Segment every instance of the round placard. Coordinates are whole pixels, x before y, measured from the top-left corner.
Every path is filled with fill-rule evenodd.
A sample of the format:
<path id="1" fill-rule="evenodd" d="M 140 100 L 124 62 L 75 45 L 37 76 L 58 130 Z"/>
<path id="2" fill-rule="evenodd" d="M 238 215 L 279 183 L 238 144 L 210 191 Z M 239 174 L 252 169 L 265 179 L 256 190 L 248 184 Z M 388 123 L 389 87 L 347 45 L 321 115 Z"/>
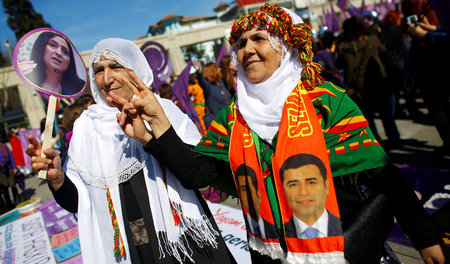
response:
<path id="1" fill-rule="evenodd" d="M 49 95 L 53 95 L 60 98 L 72 98 L 81 95 L 86 89 L 88 76 L 86 67 L 80 55 L 70 40 L 63 33 L 51 28 L 38 28 L 27 33 L 21 38 L 14 49 L 13 62 L 15 70 L 18 75 L 27 85 L 40 92 Z"/>

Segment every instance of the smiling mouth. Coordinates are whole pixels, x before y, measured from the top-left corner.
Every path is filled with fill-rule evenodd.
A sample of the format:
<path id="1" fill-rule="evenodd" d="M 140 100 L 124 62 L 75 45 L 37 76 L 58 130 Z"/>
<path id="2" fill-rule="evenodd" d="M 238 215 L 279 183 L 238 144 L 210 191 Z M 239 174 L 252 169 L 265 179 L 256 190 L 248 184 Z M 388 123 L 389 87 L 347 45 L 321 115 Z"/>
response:
<path id="1" fill-rule="evenodd" d="M 301 200 L 297 201 L 298 204 L 303 205 L 308 205 L 314 201 L 315 200 L 309 199 L 303 199 L 305 200 Z"/>
<path id="2" fill-rule="evenodd" d="M 253 66 L 261 62 L 262 61 L 251 61 L 253 62 L 248 62 L 245 64 L 246 68 L 252 67 Z"/>

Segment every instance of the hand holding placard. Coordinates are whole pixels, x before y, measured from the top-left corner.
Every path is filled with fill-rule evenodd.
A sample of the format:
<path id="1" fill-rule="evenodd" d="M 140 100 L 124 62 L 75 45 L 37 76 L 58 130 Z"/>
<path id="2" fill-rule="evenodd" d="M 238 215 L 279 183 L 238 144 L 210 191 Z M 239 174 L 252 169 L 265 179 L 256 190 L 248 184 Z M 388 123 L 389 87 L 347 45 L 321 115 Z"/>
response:
<path id="1" fill-rule="evenodd" d="M 50 28 L 38 28 L 27 33 L 20 39 L 14 50 L 14 57 L 13 62 L 15 70 L 18 75 L 24 83 L 36 90 L 42 95 L 49 98 L 48 105 L 44 138 L 40 155 L 41 157 L 45 157 L 44 151 L 52 147 L 51 143 L 54 125 L 57 102 L 57 97 L 62 98 L 71 98 L 79 96 L 85 91 L 87 84 L 87 70 L 81 57 L 71 42 L 65 35 L 58 31 Z M 46 179 L 47 174 L 47 170 L 40 170 L 37 177 L 41 179 Z M 33 155 L 39 155 L 34 152 Z"/>
<path id="2" fill-rule="evenodd" d="M 55 96 L 51 95 L 49 98 L 48 104 L 46 121 L 44 133 L 44 137 L 42 145 L 42 150 L 45 150 L 51 148 L 52 135 L 55 112 L 57 99 Z M 40 170 L 37 178 L 41 179 L 46 180 L 47 170 Z M 45 157 L 44 151 L 41 152 L 41 157 Z"/>

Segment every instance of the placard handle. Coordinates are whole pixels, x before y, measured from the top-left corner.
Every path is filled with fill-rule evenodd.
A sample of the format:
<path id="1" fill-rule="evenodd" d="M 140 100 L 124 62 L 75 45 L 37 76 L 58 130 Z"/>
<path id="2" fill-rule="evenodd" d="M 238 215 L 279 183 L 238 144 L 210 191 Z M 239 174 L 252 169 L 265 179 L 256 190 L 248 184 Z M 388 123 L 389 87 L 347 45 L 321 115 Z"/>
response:
<path id="1" fill-rule="evenodd" d="M 57 101 L 57 97 L 50 95 L 48 102 L 47 113 L 45 125 L 44 136 L 42 147 L 41 157 L 46 157 L 42 150 L 45 150 L 49 148 L 51 148 L 52 134 L 53 131 L 55 114 Z M 38 178 L 44 180 L 46 179 L 47 171 L 48 170 L 40 170 L 38 174 Z"/>

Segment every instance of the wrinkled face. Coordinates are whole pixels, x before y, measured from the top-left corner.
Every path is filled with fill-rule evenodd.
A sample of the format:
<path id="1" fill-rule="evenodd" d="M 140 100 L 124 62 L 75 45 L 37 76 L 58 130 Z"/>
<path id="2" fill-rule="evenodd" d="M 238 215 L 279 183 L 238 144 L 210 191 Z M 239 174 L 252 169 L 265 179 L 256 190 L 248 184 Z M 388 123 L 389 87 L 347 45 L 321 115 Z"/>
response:
<path id="1" fill-rule="evenodd" d="M 128 72 L 131 71 L 124 67 L 113 59 L 109 59 L 102 56 L 98 62 L 93 64 L 93 69 L 95 76 L 95 81 L 97 86 L 104 98 L 108 97 L 108 93 L 113 92 L 117 95 L 127 100 L 131 99 L 133 93 L 131 89 L 126 85 L 122 83 L 121 78 L 124 77 L 128 78 L 131 82 L 131 79 Z"/>
<path id="2" fill-rule="evenodd" d="M 54 36 L 49 39 L 45 47 L 43 58 L 45 64 L 48 69 L 58 70 L 61 73 L 67 70 L 69 66 L 70 60 L 70 52 L 69 47 L 65 39 L 59 36 Z"/>
<path id="3" fill-rule="evenodd" d="M 283 187 L 288 203 L 293 210 L 295 215 L 304 222 L 310 226 L 315 223 L 324 211 L 325 202 L 328 191 L 328 180 L 325 180 L 321 174 L 319 169 L 316 165 L 308 164 L 298 168 L 285 170 L 284 174 Z"/>
<path id="4" fill-rule="evenodd" d="M 257 84 L 265 81 L 277 70 L 280 65 L 281 59 L 281 54 L 272 47 L 269 41 L 267 30 L 258 30 L 254 28 L 243 33 L 237 43 L 237 54 L 239 63 L 248 81 Z"/>
<path id="5" fill-rule="evenodd" d="M 250 176 L 240 175 L 238 178 L 238 185 L 241 198 L 242 205 L 254 220 L 259 220 L 260 200 L 260 196 L 259 192 L 256 188 Z"/>

